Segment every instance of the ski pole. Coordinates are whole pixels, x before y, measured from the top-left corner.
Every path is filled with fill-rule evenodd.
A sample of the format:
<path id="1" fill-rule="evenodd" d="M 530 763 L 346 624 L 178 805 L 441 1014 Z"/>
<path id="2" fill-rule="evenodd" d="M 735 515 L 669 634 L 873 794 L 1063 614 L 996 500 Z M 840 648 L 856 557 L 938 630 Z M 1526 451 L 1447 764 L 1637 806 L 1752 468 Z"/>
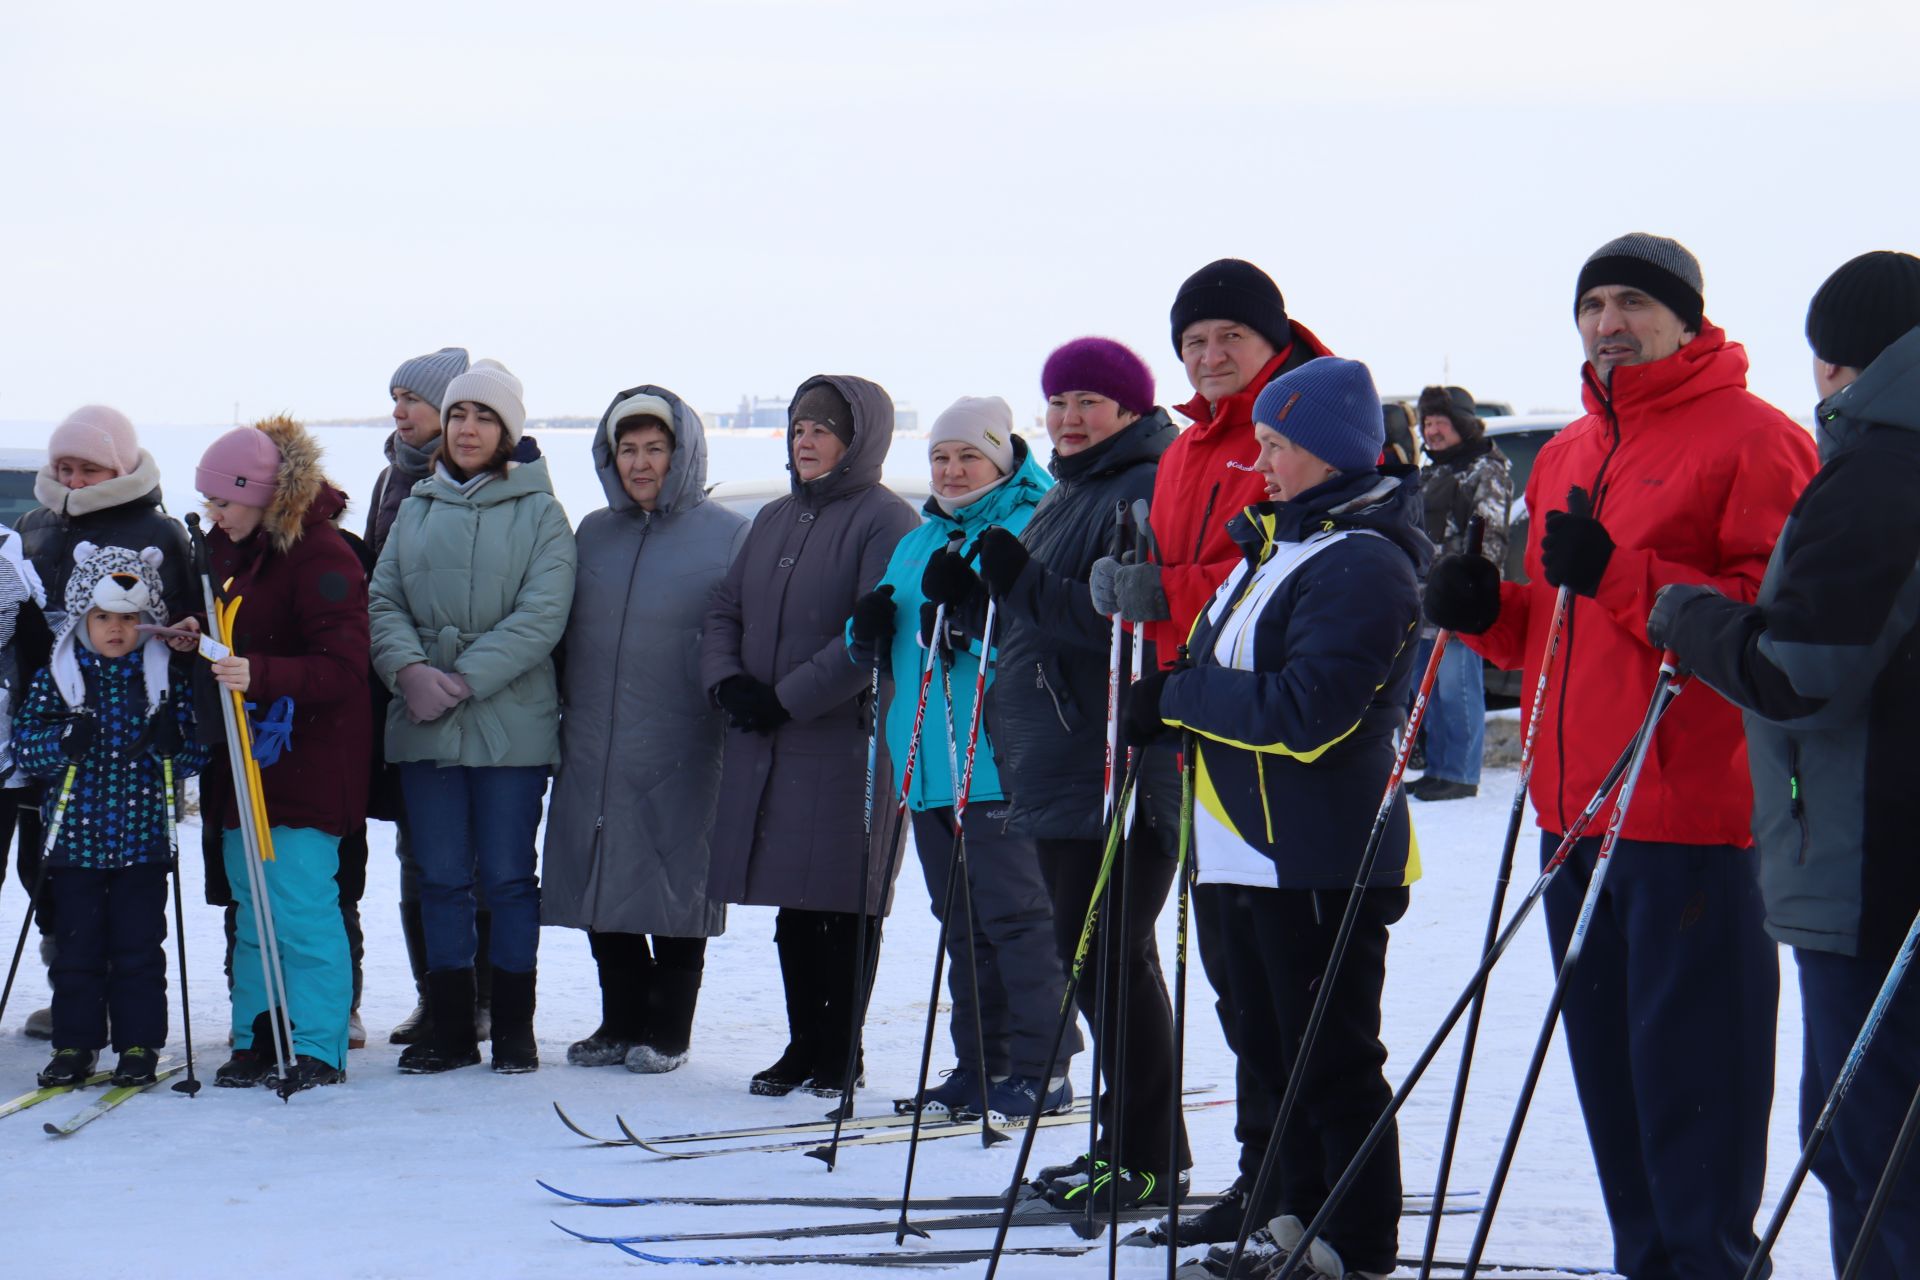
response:
<path id="1" fill-rule="evenodd" d="M 882 711 L 879 697 L 883 651 L 877 646 L 870 672 L 868 704 L 872 718 L 867 749 L 863 803 L 863 844 L 856 894 L 856 899 L 864 911 L 871 874 L 876 793 L 876 777 L 879 736 L 882 730 Z M 852 992 L 850 1007 L 857 1007 L 867 968 L 867 929 L 863 926 L 856 930 L 854 970 L 851 976 Z M 851 1114 L 851 1097 L 844 1091 L 835 1119 Z M 849 1060 L 857 1065 L 862 1047 L 856 1032 Z"/>
<path id="2" fill-rule="evenodd" d="M 0 1017 L 4 1016 L 21 960 L 26 940 L 31 929 L 48 876 L 50 861 L 70 798 L 78 767 L 77 763 L 70 763 L 64 773 L 49 826 L 43 838 L 41 857 L 30 891 L 28 903 L 3 989 L 0 989 Z"/>
<path id="3" fill-rule="evenodd" d="M 1093 931 L 1100 925 L 1099 906 L 1113 868 L 1121 836 L 1121 826 L 1117 819 L 1110 819 L 1102 858 L 1066 982 L 1060 1013 L 1042 1081 L 1051 1081 L 1067 1029 L 1074 1019 L 1076 993 L 1090 951 Z M 1046 1090 L 1037 1090 L 1034 1106 L 1025 1126 L 1012 1179 L 1005 1194 L 984 1280 L 992 1280 L 1006 1244 L 1039 1123 L 1045 1107 Z M 1135 765 L 1129 767 L 1122 780 L 1116 814 L 1133 792 L 1136 781 Z"/>
<path id="4" fill-rule="evenodd" d="M 177 822 L 174 758 L 170 755 L 162 757 L 165 817 L 172 874 L 176 944 L 181 990 L 181 1008 L 186 1060 L 186 1078 L 172 1085 L 173 1090 L 192 1097 L 200 1091 L 201 1086 L 196 1074 L 192 1035 L 183 904 Z M 161 709 L 171 714 L 171 708 L 164 702 Z"/>
<path id="5" fill-rule="evenodd" d="M 1832 1128 L 1840 1105 L 1858 1072 L 1867 1051 L 1904 980 L 1920 942 L 1920 915 L 1916 915 L 1841 1067 L 1805 1143 L 1800 1156 L 1744 1274 L 1744 1280 L 1755 1280 L 1767 1270 L 1768 1260 L 1790 1210 L 1822 1145 Z M 1862 1240 L 1868 1234 L 1863 1227 Z"/>
<path id="6" fill-rule="evenodd" d="M 242 840 L 252 911 L 259 948 L 279 1088 L 283 1101 L 291 1095 L 286 1091 L 292 1046 L 290 1012 L 284 1004 L 285 987 L 262 863 L 268 847 L 262 843 L 261 808 L 253 786 L 258 774 L 252 762 L 243 703 L 235 690 L 218 691 L 239 828 Z M 185 519 L 191 537 L 194 560 L 200 575 L 211 637 L 215 644 L 230 650 L 232 611 L 223 609 L 213 586 L 210 562 L 198 513 L 188 512 Z"/>
<path id="7" fill-rule="evenodd" d="M 1403 1081 L 1341 1175 L 1330 1190 L 1319 1213 L 1310 1221 L 1294 1252 L 1301 1258 L 1349 1193 L 1372 1154 L 1385 1139 L 1396 1118 L 1451 1033 L 1468 1010 L 1471 1001 L 1483 993 L 1490 976 L 1573 849 L 1606 806 L 1639 747 L 1671 703 L 1661 696 L 1662 686 L 1657 688 L 1641 723 L 1580 814 L 1568 826 L 1553 854 L 1544 860 L 1540 874 L 1511 916 L 1492 948 L 1487 951 L 1471 979 L 1409 1069 Z M 1292 1261 L 1277 1274 L 1276 1279 L 1292 1274 Z"/>
<path id="8" fill-rule="evenodd" d="M 917 1081 L 895 1242 L 899 1246 L 909 1233 L 926 1238 L 927 1233 L 909 1222 L 908 1212 L 924 1110 L 924 1098 L 937 1019 L 938 999 L 946 952 L 952 938 L 956 895 L 963 898 L 968 961 L 972 979 L 973 1017 L 981 1095 L 981 1142 L 984 1149 L 1007 1138 L 992 1127 L 988 1111 L 988 1071 L 986 1062 L 970 880 L 965 851 L 964 816 L 970 790 L 980 716 L 981 681 L 977 679 L 964 778 L 960 773 L 953 721 L 951 654 L 949 646 L 941 661 L 949 774 L 955 788 L 953 831 L 942 912 Z M 979 670 L 984 672 L 992 636 L 995 603 L 989 598 Z M 944 644 L 944 631 L 933 639 Z"/>
<path id="9" fill-rule="evenodd" d="M 1193 857 L 1195 776 L 1197 765 L 1197 737 L 1190 732 L 1183 734 L 1180 774 L 1181 782 L 1178 844 L 1176 859 L 1176 878 L 1178 887 L 1173 1014 L 1173 1075 L 1169 1109 L 1169 1143 L 1167 1183 L 1169 1198 L 1168 1223 L 1167 1280 L 1173 1280 L 1178 1266 L 1181 1156 L 1182 1098 L 1184 1087 L 1184 1040 L 1187 1006 L 1188 956 L 1188 932 L 1196 864 Z M 1186 658 L 1186 648 L 1183 644 L 1180 656 Z"/>
<path id="10" fill-rule="evenodd" d="M 851 1114 L 865 1021 L 883 933 L 883 916 L 876 916 L 873 942 L 863 970 L 857 974 L 853 1003 L 852 1050 L 839 1104 L 831 1116 L 836 1122 L 830 1143 L 804 1153 L 823 1162 L 831 1170 L 836 1168 L 844 1122 Z M 934 653 L 930 643 L 922 671 L 906 758 L 903 763 L 899 797 L 894 814 L 893 836 L 882 884 L 892 886 L 903 844 L 899 829 L 908 811 L 912 782 L 931 684 Z M 880 711 L 877 702 L 878 658 L 872 682 L 876 692 L 875 723 L 870 733 L 869 749 L 876 770 Z M 865 951 L 866 926 L 863 920 L 859 928 L 855 952 Z M 863 916 L 869 886 L 864 880 L 858 891 L 857 898 Z M 936 611 L 936 631 L 943 625 L 943 611 Z"/>
<path id="11" fill-rule="evenodd" d="M 1624 778 L 1619 797 L 1599 849 L 1582 905 L 1560 966 L 1538 1038 L 1464 1267 L 1465 1280 L 1471 1280 L 1477 1273 L 1530 1106 L 1565 998 L 1597 908 L 1599 897 L 1654 736 L 1651 728 L 1639 743 Z M 1656 696 L 1675 697 L 1686 680 L 1672 652 L 1663 655 Z"/>
<path id="12" fill-rule="evenodd" d="M 1093 1218 L 1094 1192 L 1099 1171 L 1099 1117 L 1103 1075 L 1111 1075 L 1112 1068 L 1107 1059 L 1107 1041 L 1110 1033 L 1109 1008 L 1111 945 L 1111 912 L 1106 913 L 1109 918 L 1101 924 L 1094 978 L 1093 1016 L 1089 1020 L 1093 1034 L 1089 1057 L 1089 1098 L 1087 1155 L 1088 1192 L 1084 1219 L 1072 1227 L 1083 1240 L 1098 1234 Z M 1122 810 L 1115 789 L 1115 779 L 1133 760 L 1131 753 L 1121 754 L 1120 737 L 1122 673 L 1125 668 L 1126 621 L 1118 611 L 1112 616 L 1109 649 L 1105 795 L 1102 821 L 1118 823 Z M 1130 538 L 1131 507 L 1123 500 L 1116 503 L 1115 543 L 1124 545 Z M 1112 895 L 1111 876 L 1102 877 L 1089 911 L 1099 913 L 1099 897 Z M 1124 858 L 1124 832 L 1116 857 Z"/>
<path id="13" fill-rule="evenodd" d="M 1572 593 L 1564 584 L 1557 591 L 1522 745 L 1518 778 L 1496 875 L 1494 892 L 1484 933 L 1482 956 L 1492 948 L 1502 919 L 1520 832 L 1524 821 L 1538 737 L 1550 675 Z M 1464 1032 L 1456 1078 L 1438 1159 L 1438 1169 L 1418 1280 L 1428 1280 L 1443 1216 L 1439 1208 L 1445 1201 L 1484 1004 L 1484 990 L 1473 999 Z M 1469 523 L 1468 552 L 1476 557 L 1482 554 L 1486 524 L 1484 517 L 1476 516 Z"/>
<path id="14" fill-rule="evenodd" d="M 1236 1275 L 1249 1237 L 1256 1226 L 1256 1207 L 1263 1202 L 1275 1168 L 1281 1140 L 1305 1076 L 1305 1068 L 1314 1047 L 1340 970 L 1378 854 L 1391 820 L 1405 770 L 1450 634 L 1440 632 L 1421 680 L 1366 843 L 1328 957 L 1289 1076 L 1236 1239 L 1227 1274 Z M 1294 1259 L 1305 1255 L 1302 1248 L 1293 1254 Z"/>
<path id="15" fill-rule="evenodd" d="M 1897 1136 L 1895 1144 L 1879 1181 L 1851 1251 L 1841 1280 L 1857 1280 L 1866 1264 L 1872 1243 L 1920 1131 L 1920 1090 L 1917 1089 Z"/>
<path id="16" fill-rule="evenodd" d="M 1131 975 L 1124 934 L 1128 926 L 1131 871 L 1134 864 L 1129 846 L 1122 846 L 1117 888 L 1118 904 L 1109 921 L 1123 933 L 1116 951 L 1117 968 L 1112 1062 L 1111 1067 L 1114 1123 L 1108 1128 L 1110 1177 L 1117 1179 L 1124 1170 L 1121 1160 L 1120 1135 L 1127 1125 L 1127 1044 Z M 1158 561 L 1149 521 L 1150 505 L 1146 499 L 1135 499 L 1130 512 L 1136 561 L 1151 563 Z M 1116 1277 L 1120 1219 L 1118 1191 L 1109 1195 L 1108 1252 L 1108 1280 Z M 1144 624 L 1136 619 L 1132 629 L 1130 688 L 1138 684 L 1144 673 L 1145 638 Z M 1126 839 L 1131 845 L 1140 802 L 1138 786 L 1128 806 Z M 1142 749 L 1128 749 L 1130 763 L 1144 754 Z"/>

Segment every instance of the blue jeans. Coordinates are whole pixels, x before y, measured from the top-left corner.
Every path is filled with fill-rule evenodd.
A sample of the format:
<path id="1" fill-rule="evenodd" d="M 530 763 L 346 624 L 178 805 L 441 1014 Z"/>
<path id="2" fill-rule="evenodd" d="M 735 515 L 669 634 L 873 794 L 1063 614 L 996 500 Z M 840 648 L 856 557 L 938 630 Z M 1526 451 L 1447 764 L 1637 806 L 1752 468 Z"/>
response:
<path id="1" fill-rule="evenodd" d="M 1423 721 L 1427 777 L 1478 786 L 1480 779 L 1484 744 L 1485 704 L 1482 659 L 1457 638 L 1453 639 L 1442 656 Z M 1422 677 L 1433 647 L 1433 640 L 1422 639 L 1415 679 Z"/>
<path id="2" fill-rule="evenodd" d="M 535 970 L 539 929 L 539 889 L 535 841 L 548 777 L 545 766 L 441 767 L 424 761 L 400 764 L 412 852 L 419 871 L 420 898 L 429 971 L 438 972 L 474 967 L 476 955 L 475 884 L 491 910 L 490 961 L 497 970 L 527 974 Z"/>
<path id="3" fill-rule="evenodd" d="M 1827 1192 L 1834 1273 L 1841 1275 L 1920 1078 L 1920 993 L 1911 970 L 1892 1002 L 1838 1110 L 1831 1130 L 1811 1168 Z M 1803 1068 L 1800 1097 L 1800 1127 L 1803 1143 L 1817 1118 L 1887 974 L 1888 960 L 1871 961 L 1796 947 L 1803 1010 Z M 1882 1220 L 1861 1274 L 1868 1280 L 1889 1280 L 1920 1275 L 1920 1161 L 1909 1159 Z"/>
<path id="4" fill-rule="evenodd" d="M 261 863 L 286 990 L 287 1011 L 292 1024 L 294 1051 L 344 1069 L 352 1000 L 351 960 L 337 884 L 338 838 L 313 828 L 271 827 L 275 858 Z M 241 833 L 231 829 L 223 835 L 223 858 L 235 903 L 236 938 L 232 966 L 232 1025 L 235 1047 L 270 1051 L 271 1045 L 253 1045 L 253 1023 L 269 1007 Z"/>

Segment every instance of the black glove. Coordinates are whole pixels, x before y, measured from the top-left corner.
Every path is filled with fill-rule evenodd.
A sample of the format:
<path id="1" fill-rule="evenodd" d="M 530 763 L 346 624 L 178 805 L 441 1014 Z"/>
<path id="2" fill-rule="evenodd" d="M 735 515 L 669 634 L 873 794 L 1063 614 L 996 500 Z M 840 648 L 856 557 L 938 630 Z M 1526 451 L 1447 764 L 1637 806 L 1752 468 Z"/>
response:
<path id="1" fill-rule="evenodd" d="M 942 548 L 930 556 L 921 581 L 922 594 L 933 604 L 947 604 L 950 612 L 968 603 L 985 590 L 984 585 L 958 552 Z"/>
<path id="2" fill-rule="evenodd" d="M 1127 690 L 1122 715 L 1122 735 L 1125 745 L 1134 748 L 1143 748 L 1170 732 L 1170 728 L 1161 717 L 1160 706 L 1165 684 L 1173 672 L 1166 670 L 1155 670 L 1145 674 Z"/>
<path id="3" fill-rule="evenodd" d="M 145 737 L 145 747 L 157 758 L 164 759 L 178 756 L 184 745 L 182 733 L 173 703 L 169 700 L 162 702 L 149 719 Z"/>
<path id="4" fill-rule="evenodd" d="M 1567 511 L 1548 511 L 1541 547 L 1543 573 L 1551 586 L 1568 586 L 1576 595 L 1595 596 L 1616 544 L 1603 526 L 1591 513 L 1591 502 L 1585 491 L 1576 486 L 1569 493 Z"/>
<path id="5" fill-rule="evenodd" d="M 1446 555 L 1435 562 L 1429 573 L 1423 604 L 1425 617 L 1437 627 L 1464 634 L 1477 635 L 1489 630 L 1497 621 L 1500 610 L 1500 571 L 1482 555 Z"/>
<path id="6" fill-rule="evenodd" d="M 739 674 L 724 679 L 715 690 L 716 699 L 728 714 L 730 727 L 752 732 L 770 732 L 791 719 L 791 715 L 780 702 L 772 687 L 747 675 Z"/>
<path id="7" fill-rule="evenodd" d="M 97 725 L 94 715 L 89 711 L 69 717 L 60 742 L 61 749 L 69 761 L 76 763 L 83 761 L 94 741 Z"/>
<path id="8" fill-rule="evenodd" d="M 994 595 L 1003 597 L 1012 590 L 1031 558 L 1027 549 L 1015 534 L 999 526 L 993 526 L 984 531 L 976 540 L 981 575 Z"/>
<path id="9" fill-rule="evenodd" d="M 967 648 L 970 637 L 961 617 L 950 607 L 945 618 L 945 634 L 940 641 L 949 651 Z M 918 636 L 922 648 L 927 647 L 939 606 L 931 602 L 923 602 L 920 607 Z"/>
<path id="10" fill-rule="evenodd" d="M 1646 635 L 1649 642 L 1655 649 L 1665 651 L 1673 648 L 1676 638 L 1676 629 L 1685 607 L 1700 598 L 1719 594 L 1712 588 L 1702 585 L 1669 584 L 1658 591 L 1655 602 L 1646 625 Z"/>
<path id="11" fill-rule="evenodd" d="M 855 604 L 851 621 L 851 637 L 856 644 L 865 647 L 876 647 L 889 641 L 896 631 L 895 618 L 894 588 L 889 584 L 864 595 Z"/>

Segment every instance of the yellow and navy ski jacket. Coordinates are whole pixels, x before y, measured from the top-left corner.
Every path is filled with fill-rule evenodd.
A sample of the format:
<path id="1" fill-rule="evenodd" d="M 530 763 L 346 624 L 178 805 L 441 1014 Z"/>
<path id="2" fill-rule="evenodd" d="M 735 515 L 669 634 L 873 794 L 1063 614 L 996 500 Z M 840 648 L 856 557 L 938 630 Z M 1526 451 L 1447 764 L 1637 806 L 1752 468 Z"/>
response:
<path id="1" fill-rule="evenodd" d="M 1167 722 L 1193 732 L 1198 743 L 1195 836 L 1200 881 L 1310 890 L 1351 887 L 1385 788 L 1414 675 L 1419 619 L 1417 582 L 1433 552 L 1420 526 L 1420 500 L 1415 477 L 1370 472 L 1337 476 L 1291 502 L 1254 505 L 1230 522 L 1229 531 L 1244 555 L 1195 624 L 1188 646 L 1193 668 L 1173 674 L 1162 693 L 1161 712 Z M 1369 885 L 1404 886 L 1418 876 L 1418 865 L 1404 797 L 1397 797 Z"/>

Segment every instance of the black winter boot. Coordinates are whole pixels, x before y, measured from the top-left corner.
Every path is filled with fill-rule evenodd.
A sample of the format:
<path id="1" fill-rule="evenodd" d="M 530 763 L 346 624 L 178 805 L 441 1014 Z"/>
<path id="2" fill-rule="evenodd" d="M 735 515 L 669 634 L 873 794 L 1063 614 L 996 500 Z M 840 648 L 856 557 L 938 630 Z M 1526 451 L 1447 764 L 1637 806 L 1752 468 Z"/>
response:
<path id="1" fill-rule="evenodd" d="M 703 974 L 702 970 L 655 966 L 649 996 L 648 1030 L 643 1040 L 625 1058 L 627 1069 L 636 1073 L 657 1074 L 675 1070 L 685 1062 L 690 1044 L 691 1027 Z"/>
<path id="2" fill-rule="evenodd" d="M 494 969 L 492 982 L 494 997 L 492 1047 L 492 1070 L 502 1073 L 524 1073 L 537 1070 L 539 1063 L 534 1027 L 536 976 L 535 972 L 517 973 Z"/>
<path id="3" fill-rule="evenodd" d="M 589 938 L 597 969 L 602 1012 L 599 1024 L 588 1036 L 569 1045 L 566 1057 L 570 1065 L 593 1067 L 621 1065 L 647 1036 L 651 962 L 643 936 L 613 933 L 591 933 Z"/>
<path id="4" fill-rule="evenodd" d="M 784 1096 L 813 1076 L 818 1017 L 819 992 L 814 973 L 820 931 L 817 914 L 783 908 L 777 917 L 775 936 L 789 1025 L 789 1041 L 779 1060 L 751 1077 L 750 1093 L 760 1096 Z"/>
<path id="5" fill-rule="evenodd" d="M 477 1064 L 480 1060 L 473 1027 L 475 973 L 472 968 L 429 972 L 427 976 L 427 1000 L 428 1018 L 426 1033 L 401 1053 L 397 1067 L 403 1074 L 430 1074 Z"/>
<path id="6" fill-rule="evenodd" d="M 426 947 L 420 904 L 402 902 L 400 908 L 403 934 L 410 967 L 415 982 L 417 997 L 414 1011 L 391 1031 L 388 1043 L 408 1046 L 424 1033 L 427 1019 Z"/>

